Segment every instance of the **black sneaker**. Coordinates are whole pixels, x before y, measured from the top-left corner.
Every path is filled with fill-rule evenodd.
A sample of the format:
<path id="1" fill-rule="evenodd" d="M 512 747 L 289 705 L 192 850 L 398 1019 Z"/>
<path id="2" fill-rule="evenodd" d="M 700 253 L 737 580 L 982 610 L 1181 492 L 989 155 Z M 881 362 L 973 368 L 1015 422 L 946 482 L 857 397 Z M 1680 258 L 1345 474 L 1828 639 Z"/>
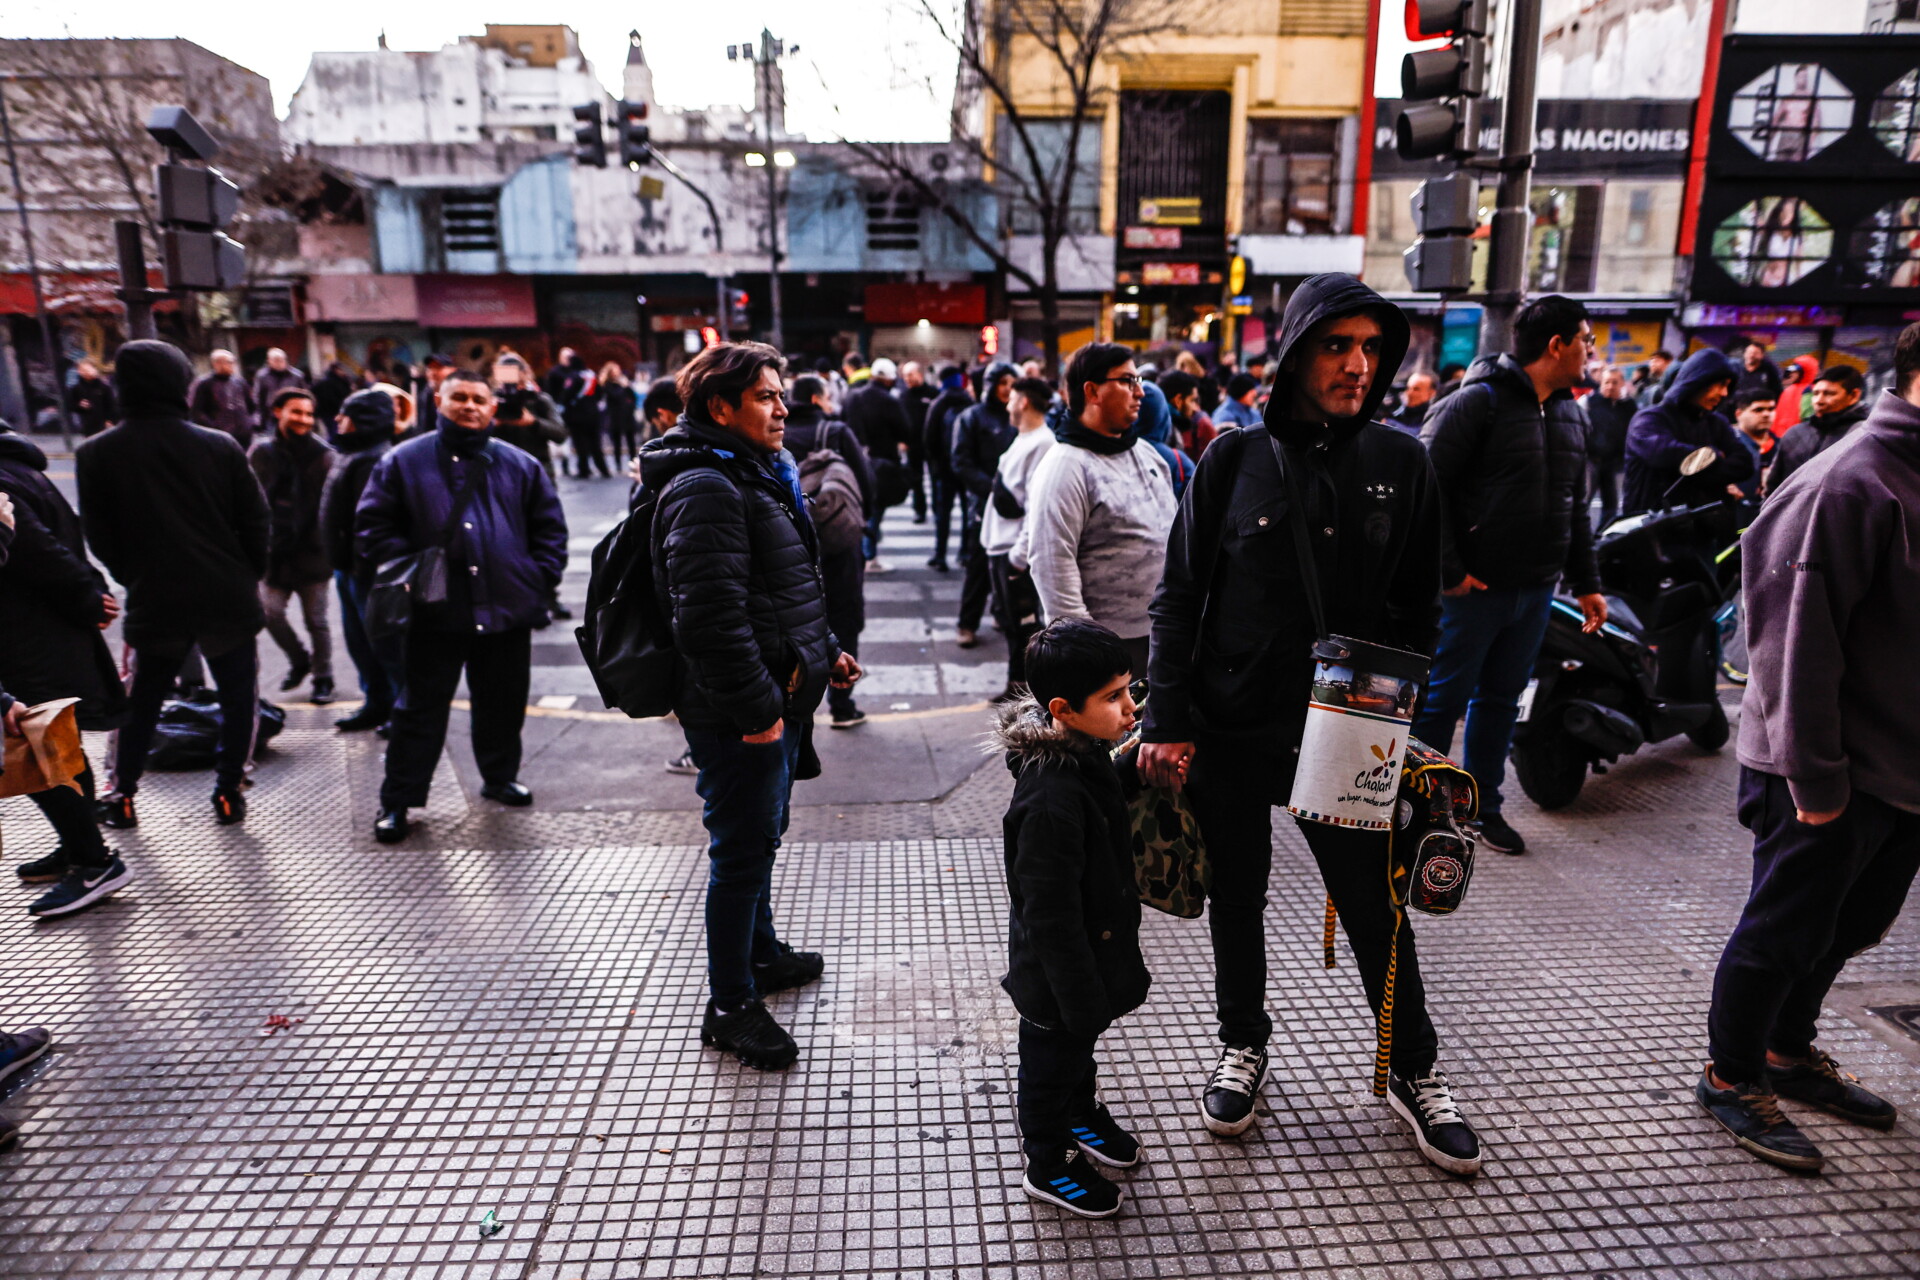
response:
<path id="1" fill-rule="evenodd" d="M 331 678 L 315 678 L 309 696 L 309 701 L 315 705 L 327 705 L 333 703 L 336 699 L 336 690 L 334 682 Z"/>
<path id="2" fill-rule="evenodd" d="M 856 707 L 845 712 L 833 712 L 831 719 L 831 728 L 837 730 L 846 730 L 851 729 L 865 722 L 867 718 L 865 714 Z"/>
<path id="3" fill-rule="evenodd" d="M 24 883 L 38 883 L 58 881 L 68 870 L 68 860 L 64 848 L 58 848 L 53 852 L 39 859 L 21 864 L 15 869 L 18 876 Z"/>
<path id="4" fill-rule="evenodd" d="M 71 868 L 56 885 L 29 907 L 29 913 L 35 917 L 49 918 L 67 915 L 81 910 L 124 887 L 131 879 L 130 873 L 116 854 L 104 866 Z"/>
<path id="5" fill-rule="evenodd" d="M 95 816 L 100 825 L 114 829 L 130 829 L 138 826 L 138 818 L 135 809 L 133 796 L 113 791 L 95 802 Z"/>
<path id="6" fill-rule="evenodd" d="M 1078 1148 L 1068 1149 L 1058 1160 L 1036 1160 L 1030 1157 L 1023 1180 L 1023 1190 L 1029 1198 L 1049 1203 L 1076 1215 L 1089 1218 L 1105 1218 L 1117 1215 L 1125 1198 L 1122 1189 L 1107 1179 L 1084 1157 Z"/>
<path id="7" fill-rule="evenodd" d="M 1428 1161 L 1449 1172 L 1470 1177 L 1479 1171 L 1482 1160 L 1477 1136 L 1457 1108 L 1444 1075 L 1435 1068 L 1423 1076 L 1408 1080 L 1394 1074 L 1389 1075 L 1387 1100 L 1390 1106 L 1413 1130 L 1416 1146 Z"/>
<path id="8" fill-rule="evenodd" d="M 1816 1047 L 1810 1051 L 1810 1057 L 1787 1068 L 1768 1066 L 1768 1078 L 1778 1095 L 1814 1106 L 1840 1117 L 1876 1129 L 1892 1129 L 1898 1120 L 1895 1106 L 1860 1086 L 1855 1076 L 1842 1071 L 1828 1054 Z"/>
<path id="9" fill-rule="evenodd" d="M 13 1033 L 0 1033 L 0 1080 L 4 1080 L 16 1072 L 23 1069 L 45 1052 L 51 1045 L 51 1034 L 45 1027 L 36 1027 Z"/>
<path id="10" fill-rule="evenodd" d="M 806 985 L 819 979 L 824 970 L 824 959 L 821 954 L 788 949 L 773 961 L 765 965 L 753 965 L 755 988 L 761 996 Z"/>
<path id="11" fill-rule="evenodd" d="M 1480 843 L 1487 849 L 1504 854 L 1517 856 L 1526 853 L 1525 839 L 1497 813 L 1482 815 L 1479 821 Z"/>
<path id="12" fill-rule="evenodd" d="M 350 714 L 335 721 L 335 728 L 345 732 L 358 732 L 376 729 L 386 723 L 391 713 L 388 709 L 374 707 L 370 704 L 363 704 L 359 709 Z"/>
<path id="13" fill-rule="evenodd" d="M 798 1058 L 798 1048 L 793 1039 L 777 1022 L 762 1002 L 756 999 L 731 1013 L 721 1013 L 710 1001 L 707 1005 L 700 1035 L 702 1043 L 731 1053 L 746 1066 L 763 1071 L 785 1070 Z"/>
<path id="14" fill-rule="evenodd" d="M 1114 1168 L 1133 1168 L 1141 1162 L 1143 1152 L 1140 1142 L 1121 1126 L 1104 1106 L 1097 1106 L 1094 1112 L 1084 1120 L 1071 1126 L 1070 1133 L 1082 1152 L 1095 1161 Z"/>
<path id="15" fill-rule="evenodd" d="M 1737 1145 L 1768 1162 L 1796 1171 L 1813 1172 L 1820 1170 L 1825 1160 L 1816 1146 L 1781 1112 L 1777 1096 L 1765 1085 L 1736 1084 L 1723 1090 L 1712 1085 L 1711 1066 L 1704 1070 L 1696 1086 L 1696 1096 L 1708 1113 L 1732 1135 Z"/>
<path id="16" fill-rule="evenodd" d="M 1202 1115 L 1207 1128 L 1213 1133 L 1224 1136 L 1234 1136 L 1244 1132 L 1253 1124 L 1255 1096 L 1267 1073 L 1268 1057 L 1265 1047 L 1243 1046 L 1228 1046 L 1223 1052 L 1203 1096 Z"/>
<path id="17" fill-rule="evenodd" d="M 217 823 L 221 825 L 235 825 L 244 821 L 247 813 L 247 801 L 243 789 L 237 788 L 216 788 L 211 801 Z"/>
<path id="18" fill-rule="evenodd" d="M 311 658 L 304 658 L 295 661 L 280 684 L 279 688 L 281 692 L 290 692 L 306 681 L 311 672 Z"/>
<path id="19" fill-rule="evenodd" d="M 679 755 L 668 759 L 664 765 L 666 771 L 673 774 L 693 776 L 698 774 L 699 769 L 693 758 L 693 752 L 689 749 Z"/>

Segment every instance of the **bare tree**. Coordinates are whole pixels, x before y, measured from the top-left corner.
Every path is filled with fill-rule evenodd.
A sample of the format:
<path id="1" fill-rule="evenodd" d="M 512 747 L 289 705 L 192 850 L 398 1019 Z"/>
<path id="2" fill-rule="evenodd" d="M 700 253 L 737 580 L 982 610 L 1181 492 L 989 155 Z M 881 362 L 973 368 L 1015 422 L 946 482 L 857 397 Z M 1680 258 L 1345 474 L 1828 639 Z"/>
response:
<path id="1" fill-rule="evenodd" d="M 943 214 L 1008 277 L 1029 289 L 1040 309 L 1045 365 L 1058 370 L 1061 329 L 1059 253 L 1076 229 L 1076 189 L 1098 178 L 1097 161 L 1088 167 L 1106 112 L 1115 108 L 1112 63 L 1144 56 L 1154 38 L 1183 30 L 1193 0 L 959 0 L 958 6 L 935 0 L 902 0 L 918 20 L 931 26 L 959 61 L 950 114 L 950 143 L 968 152 L 1000 197 L 998 224 L 988 223 L 965 196 L 965 188 L 924 169 L 912 147 L 842 138 L 843 145 Z M 1013 253 L 1007 232 L 1024 223 L 1038 239 L 1037 261 Z M 1047 86 L 1044 99 L 1031 91 L 1038 82 Z"/>
<path id="2" fill-rule="evenodd" d="M 86 277 L 108 271 L 115 265 L 113 222 L 132 219 L 144 227 L 150 262 L 158 262 L 157 213 L 153 205 L 153 167 L 167 156 L 143 127 L 154 105 L 187 106 L 223 146 L 215 165 L 242 189 L 237 235 L 244 240 L 249 221 L 286 218 L 256 197 L 255 188 L 279 173 L 284 163 L 267 82 L 258 76 L 183 40 L 68 39 L 0 41 L 0 63 L 22 167 L 21 192 L 5 191 L 6 204 L 23 195 L 35 219 L 36 238 L 52 269 Z M 21 249 L 0 231 L 0 254 L 18 261 Z M 199 337 L 195 308 L 184 308 L 190 343 Z"/>

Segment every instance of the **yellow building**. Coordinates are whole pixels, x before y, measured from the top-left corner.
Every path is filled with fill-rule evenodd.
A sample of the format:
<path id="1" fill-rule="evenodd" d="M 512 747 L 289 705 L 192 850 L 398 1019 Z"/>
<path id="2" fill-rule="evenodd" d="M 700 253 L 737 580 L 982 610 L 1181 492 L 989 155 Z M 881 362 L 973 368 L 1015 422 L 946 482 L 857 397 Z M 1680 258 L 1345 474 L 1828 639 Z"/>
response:
<path id="1" fill-rule="evenodd" d="M 1063 349 L 1097 334 L 1144 348 L 1183 342 L 1254 349 L 1263 344 L 1268 310 L 1283 282 L 1323 270 L 1360 270 L 1364 252 L 1354 191 L 1363 189 L 1363 109 L 1370 105 L 1372 7 L 1368 0 L 1087 0 L 1091 12 L 1104 2 L 1127 35 L 1103 51 L 1091 80 L 1093 118 L 1082 131 L 1069 239 L 1056 259 L 1070 328 Z M 1052 50 L 1022 28 L 1021 0 L 987 0 L 982 17 L 995 70 L 1029 136 L 1063 150 L 1073 108 L 1072 84 Z M 1012 256 L 1024 265 L 1039 258 L 1036 218 L 1016 199 L 1006 201 Z M 1006 156 L 1008 114 L 985 94 L 983 124 L 993 154 Z M 1241 295 L 1250 314 L 1236 334 L 1228 316 L 1234 252 L 1247 260 Z M 1038 307 L 1015 287 L 1012 300 L 1017 337 L 1025 339 L 1036 327 Z M 1042 14 L 1058 0 L 1036 0 L 1026 16 Z"/>

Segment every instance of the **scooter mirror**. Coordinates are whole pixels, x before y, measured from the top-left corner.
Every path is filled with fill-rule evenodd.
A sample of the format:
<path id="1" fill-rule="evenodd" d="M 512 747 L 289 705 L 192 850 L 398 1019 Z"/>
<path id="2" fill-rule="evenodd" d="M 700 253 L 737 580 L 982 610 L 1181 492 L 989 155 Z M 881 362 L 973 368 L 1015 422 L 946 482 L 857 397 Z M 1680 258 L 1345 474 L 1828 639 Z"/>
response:
<path id="1" fill-rule="evenodd" d="M 1687 455 L 1680 464 L 1679 471 L 1682 476 L 1690 477 L 1700 474 L 1718 460 L 1719 456 L 1718 452 L 1710 446 L 1704 446 Z"/>

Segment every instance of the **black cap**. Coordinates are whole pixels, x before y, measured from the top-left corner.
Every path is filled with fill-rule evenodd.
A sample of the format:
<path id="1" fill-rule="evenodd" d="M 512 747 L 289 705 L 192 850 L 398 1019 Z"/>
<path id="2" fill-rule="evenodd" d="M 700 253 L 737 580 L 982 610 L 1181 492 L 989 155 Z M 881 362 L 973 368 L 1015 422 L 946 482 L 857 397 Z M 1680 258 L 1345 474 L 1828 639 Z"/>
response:
<path id="1" fill-rule="evenodd" d="M 389 393 L 376 389 L 366 389 L 349 395 L 341 406 L 341 415 L 347 419 L 355 432 L 374 436 L 391 435 L 396 427 L 396 411 L 395 400 Z"/>

